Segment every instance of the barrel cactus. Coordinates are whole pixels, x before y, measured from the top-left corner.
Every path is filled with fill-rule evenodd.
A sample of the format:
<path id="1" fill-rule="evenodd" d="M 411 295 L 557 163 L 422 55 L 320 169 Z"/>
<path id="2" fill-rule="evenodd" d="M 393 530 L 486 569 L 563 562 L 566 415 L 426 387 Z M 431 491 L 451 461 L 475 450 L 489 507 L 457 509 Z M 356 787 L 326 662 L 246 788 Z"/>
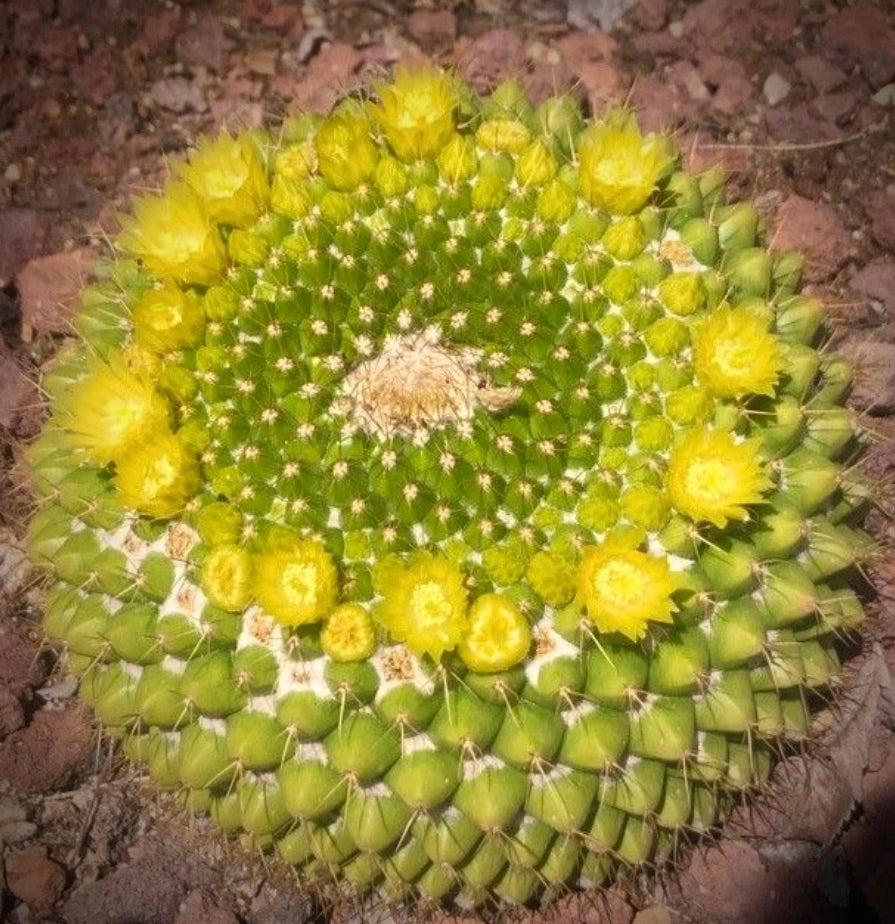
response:
<path id="1" fill-rule="evenodd" d="M 800 291 L 800 258 L 766 249 L 760 217 L 750 203 L 726 203 L 721 172 L 687 173 L 668 136 L 644 133 L 626 110 L 586 120 L 571 100 L 557 96 L 535 107 L 512 81 L 481 99 L 456 76 L 424 67 L 341 100 L 329 115 L 290 118 L 279 132 L 205 138 L 174 171 L 162 194 L 138 199 L 75 320 L 80 339 L 63 350 L 43 381 L 53 413 L 29 452 L 39 504 L 30 525 L 30 554 L 47 572 L 46 632 L 61 644 L 96 717 L 160 786 L 182 791 L 187 805 L 314 875 L 398 898 L 528 904 L 569 886 L 596 887 L 628 866 L 668 858 L 685 833 L 711 830 L 738 797 L 767 778 L 775 753 L 808 735 L 812 703 L 827 696 L 840 668 L 836 645 L 864 619 L 854 580 L 870 542 L 860 526 L 868 495 L 854 465 L 866 440 L 844 403 L 853 371 L 825 348 L 821 305 Z"/>

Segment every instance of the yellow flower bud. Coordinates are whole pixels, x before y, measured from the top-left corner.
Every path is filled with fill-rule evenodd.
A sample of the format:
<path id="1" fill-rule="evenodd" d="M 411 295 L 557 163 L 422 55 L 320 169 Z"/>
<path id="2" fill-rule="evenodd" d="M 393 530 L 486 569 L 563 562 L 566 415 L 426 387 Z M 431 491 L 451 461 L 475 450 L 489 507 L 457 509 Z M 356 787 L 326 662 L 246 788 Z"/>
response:
<path id="1" fill-rule="evenodd" d="M 240 612 L 247 607 L 252 597 L 252 555 L 233 543 L 214 546 L 203 561 L 201 569 L 200 584 L 203 591 L 213 605 L 230 612 Z"/>
<path id="2" fill-rule="evenodd" d="M 487 593 L 476 599 L 470 608 L 468 616 L 468 629 L 459 643 L 457 651 L 463 661 L 470 669 L 480 672 L 491 672 L 507 670 L 524 659 L 531 645 L 532 635 L 528 622 L 512 599 L 498 593 Z"/>
<path id="3" fill-rule="evenodd" d="M 575 208 L 576 198 L 574 191 L 561 179 L 557 178 L 549 181 L 540 193 L 536 205 L 536 215 L 544 221 L 563 222 L 571 216 Z"/>
<path id="4" fill-rule="evenodd" d="M 476 132 L 476 140 L 480 146 L 493 153 L 506 152 L 520 155 L 530 143 L 531 135 L 527 127 L 521 121 L 505 118 L 496 118 L 483 121 Z"/>
<path id="5" fill-rule="evenodd" d="M 395 155 L 405 162 L 434 158 L 446 145 L 454 131 L 454 112 L 459 100 L 453 77 L 431 67 L 415 71 L 397 68 L 393 83 L 377 85 L 381 105 L 370 107 L 372 115 L 376 119 Z"/>
<path id="6" fill-rule="evenodd" d="M 168 183 L 164 195 L 141 198 L 134 204 L 134 216 L 121 215 L 120 219 L 123 229 L 117 240 L 121 248 L 142 262 L 151 273 L 164 279 L 171 279 L 184 283 L 207 285 L 217 282 L 227 265 L 225 248 L 217 228 L 211 223 L 197 194 L 183 183 Z"/>
<path id="7" fill-rule="evenodd" d="M 557 169 L 557 162 L 550 149 L 549 145 L 539 138 L 527 146 L 518 157 L 515 167 L 515 175 L 518 182 L 524 186 L 542 186 L 555 176 Z"/>
<path id="8" fill-rule="evenodd" d="M 198 297 L 192 291 L 185 291 L 169 281 L 160 288 L 147 291 L 134 307 L 132 317 L 135 339 L 140 346 L 159 353 L 195 346 L 201 341 L 205 328 L 205 319 Z"/>
<path id="9" fill-rule="evenodd" d="M 358 113 L 344 109 L 330 116 L 321 123 L 315 137 L 315 147 L 319 161 L 319 171 L 334 188 L 341 190 L 353 190 L 373 174 L 377 160 L 377 148 L 370 134 L 370 126 L 366 119 Z"/>
<path id="10" fill-rule="evenodd" d="M 248 136 L 233 138 L 226 132 L 213 141 L 205 139 L 191 155 L 188 162 L 179 166 L 178 171 L 184 180 L 202 199 L 206 213 L 212 221 L 235 226 L 245 226 L 252 223 L 266 209 L 269 189 L 266 173 L 259 151 Z"/>
<path id="11" fill-rule="evenodd" d="M 288 146 L 277 153 L 274 162 L 274 175 L 293 182 L 304 179 L 314 174 L 318 167 L 318 157 L 313 141 L 307 139 L 299 143 Z"/>
<path id="12" fill-rule="evenodd" d="M 291 180 L 279 175 L 275 175 L 272 187 L 270 200 L 271 208 L 277 213 L 293 219 L 301 218 L 309 212 L 314 204 L 314 199 L 310 188 L 307 182 L 302 180 Z"/>
<path id="13" fill-rule="evenodd" d="M 320 642 L 324 653 L 334 660 L 340 662 L 359 661 L 370 657 L 376 649 L 376 633 L 372 618 L 366 608 L 357 603 L 347 603 L 337 606 L 327 618 L 320 633 Z"/>
<path id="14" fill-rule="evenodd" d="M 442 177 L 449 183 L 454 184 L 464 181 L 474 175 L 477 169 L 478 159 L 474 143 L 471 138 L 453 132 L 449 140 L 437 157 L 437 164 Z"/>

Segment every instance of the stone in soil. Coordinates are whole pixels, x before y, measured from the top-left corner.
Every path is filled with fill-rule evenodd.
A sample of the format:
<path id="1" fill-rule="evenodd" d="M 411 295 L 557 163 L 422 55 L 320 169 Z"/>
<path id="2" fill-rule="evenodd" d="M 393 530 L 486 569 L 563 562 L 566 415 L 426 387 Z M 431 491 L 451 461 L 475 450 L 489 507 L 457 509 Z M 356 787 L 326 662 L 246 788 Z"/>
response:
<path id="1" fill-rule="evenodd" d="M 816 281 L 827 278 L 835 272 L 847 258 L 851 245 L 851 239 L 832 207 L 821 202 L 810 200 L 798 195 L 791 195 L 780 206 L 775 217 L 776 232 L 772 237 L 773 247 L 778 250 L 799 250 L 808 257 L 805 276 L 809 281 Z"/>
<path id="2" fill-rule="evenodd" d="M 882 257 L 872 261 L 857 272 L 849 281 L 850 288 L 856 292 L 867 297 L 879 305 L 878 313 L 883 314 L 882 320 L 895 321 L 895 260 Z"/>
<path id="3" fill-rule="evenodd" d="M 856 365 L 856 378 L 850 401 L 857 409 L 875 415 L 887 415 L 895 411 L 895 344 L 879 339 L 872 340 L 856 337 L 847 337 L 837 348 Z"/>
<path id="4" fill-rule="evenodd" d="M 11 893 L 37 913 L 44 913 L 50 910 L 60 898 L 65 888 L 66 878 L 65 870 L 57 863 L 47 856 L 47 848 L 40 845 L 31 845 L 24 848 L 12 851 L 6 857 L 5 864 L 6 882 Z"/>
<path id="5" fill-rule="evenodd" d="M 177 916 L 174 920 L 174 924 L 238 924 L 236 914 L 216 903 L 209 894 L 199 889 L 194 889 L 189 892 L 179 908 Z"/>
<path id="6" fill-rule="evenodd" d="M 457 31 L 457 23 L 455 14 L 450 9 L 418 9 L 411 14 L 407 22 L 407 29 L 411 36 L 421 47 L 426 52 L 436 52 L 449 48 L 456 39 Z"/>
<path id="7" fill-rule="evenodd" d="M 94 732 L 80 706 L 71 705 L 60 709 L 43 709 L 37 711 L 30 723 L 14 732 L 0 743 L 0 779 L 6 780 L 14 789 L 24 793 L 48 792 L 61 785 L 73 775 L 89 756 L 94 742 Z"/>
<path id="8" fill-rule="evenodd" d="M 23 327 L 39 333 L 71 333 L 71 318 L 80 304 L 80 295 L 96 257 L 95 251 L 89 248 L 80 248 L 30 260 L 17 278 Z"/>
<path id="9" fill-rule="evenodd" d="M 43 248 L 49 232 L 50 226 L 54 219 L 52 215 L 39 210 L 19 207 L 11 207 L 0 211 L 0 285 L 13 278 L 28 261 L 39 254 Z"/>
<path id="10" fill-rule="evenodd" d="M 310 60 L 305 78 L 295 85 L 290 101 L 290 111 L 295 112 L 309 111 L 325 112 L 332 106 L 340 94 L 352 86 L 355 80 L 355 74 L 363 62 L 363 55 L 352 46 L 346 43 L 337 41 L 324 44 L 316 55 Z"/>
<path id="11" fill-rule="evenodd" d="M 868 0 L 858 0 L 852 5 L 846 6 L 826 23 L 819 37 L 819 47 L 829 55 L 835 63 L 848 71 L 858 66 L 874 89 L 878 88 L 895 78 L 895 33 L 882 6 Z"/>
<path id="12" fill-rule="evenodd" d="M 218 15 L 209 14 L 204 16 L 194 25 L 178 35 L 175 41 L 175 48 L 178 60 L 189 67 L 199 66 L 221 74 L 225 69 L 231 45 L 225 35 L 221 19 Z"/>
<path id="13" fill-rule="evenodd" d="M 881 247 L 891 252 L 895 252 L 895 191 L 883 190 L 876 190 L 865 198 L 865 208 L 870 219 L 872 236 Z"/>

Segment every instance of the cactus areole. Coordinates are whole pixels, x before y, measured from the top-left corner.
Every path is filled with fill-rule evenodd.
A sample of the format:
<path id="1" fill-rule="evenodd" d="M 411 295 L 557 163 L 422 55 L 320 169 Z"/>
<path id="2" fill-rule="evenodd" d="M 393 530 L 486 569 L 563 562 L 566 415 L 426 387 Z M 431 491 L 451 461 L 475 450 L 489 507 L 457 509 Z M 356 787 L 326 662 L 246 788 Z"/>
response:
<path id="1" fill-rule="evenodd" d="M 60 642 L 99 721 L 160 786 L 182 791 L 187 805 L 316 876 L 407 899 L 529 904 L 566 887 L 597 887 L 629 866 L 669 857 L 685 832 L 712 829 L 738 795 L 766 779 L 774 752 L 808 734 L 810 709 L 838 677 L 837 642 L 864 619 L 852 583 L 869 541 L 860 524 L 868 495 L 854 469 L 865 439 L 844 405 L 852 370 L 825 350 L 819 303 L 799 292 L 800 258 L 766 250 L 755 208 L 723 201 L 721 174 L 684 172 L 669 137 L 643 133 L 630 113 L 615 110 L 590 121 L 565 97 L 533 106 L 513 82 L 480 99 L 453 74 L 407 70 L 323 116 L 291 118 L 280 131 L 202 139 L 158 195 L 138 199 L 76 320 L 80 341 L 63 349 L 44 381 L 53 413 L 29 454 L 40 502 L 30 525 L 30 554 L 48 573 L 46 632 Z"/>

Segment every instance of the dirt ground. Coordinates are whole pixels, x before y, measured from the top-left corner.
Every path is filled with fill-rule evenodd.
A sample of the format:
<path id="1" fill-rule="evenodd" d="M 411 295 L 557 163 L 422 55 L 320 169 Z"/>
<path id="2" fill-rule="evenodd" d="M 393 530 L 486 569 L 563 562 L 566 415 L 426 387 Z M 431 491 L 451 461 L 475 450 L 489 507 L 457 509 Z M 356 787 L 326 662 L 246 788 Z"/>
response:
<path id="1" fill-rule="evenodd" d="M 807 282 L 828 304 L 837 348 L 855 359 L 861 374 L 852 401 L 876 439 L 865 464 L 880 484 L 880 507 L 869 524 L 881 547 L 872 572 L 878 591 L 871 620 L 847 667 L 839 702 L 819 717 L 816 743 L 778 765 L 770 790 L 737 810 L 717 841 L 694 846 L 676 871 L 644 872 L 598 896 L 567 896 L 541 912 L 518 912 L 512 920 L 669 924 L 673 922 L 895 922 L 891 883 L 895 864 L 895 610 L 891 520 L 895 394 L 895 14 L 889 0 L 640 0 L 333 0 L 180 0 L 8 0 L 0 6 L 0 921 L 78 924 L 273 924 L 448 919 L 424 908 L 405 913 L 308 894 L 291 872 L 222 838 L 201 818 L 189 818 L 119 759 L 76 703 L 74 686 L 39 636 L 41 593 L 18 548 L 29 505 L 20 450 L 38 430 L 43 414 L 36 382 L 41 365 L 68 335 L 79 288 L 115 228 L 115 216 L 136 192 L 159 187 L 174 157 L 202 132 L 276 123 L 288 112 L 327 108 L 339 93 L 401 61 L 427 57 L 461 70 L 481 92 L 514 75 L 538 98 L 569 88 L 594 112 L 628 100 L 647 129 L 673 128 L 692 167 L 721 161 L 731 173 L 730 195 L 756 199 L 776 247 L 798 247 L 808 255 Z"/>

